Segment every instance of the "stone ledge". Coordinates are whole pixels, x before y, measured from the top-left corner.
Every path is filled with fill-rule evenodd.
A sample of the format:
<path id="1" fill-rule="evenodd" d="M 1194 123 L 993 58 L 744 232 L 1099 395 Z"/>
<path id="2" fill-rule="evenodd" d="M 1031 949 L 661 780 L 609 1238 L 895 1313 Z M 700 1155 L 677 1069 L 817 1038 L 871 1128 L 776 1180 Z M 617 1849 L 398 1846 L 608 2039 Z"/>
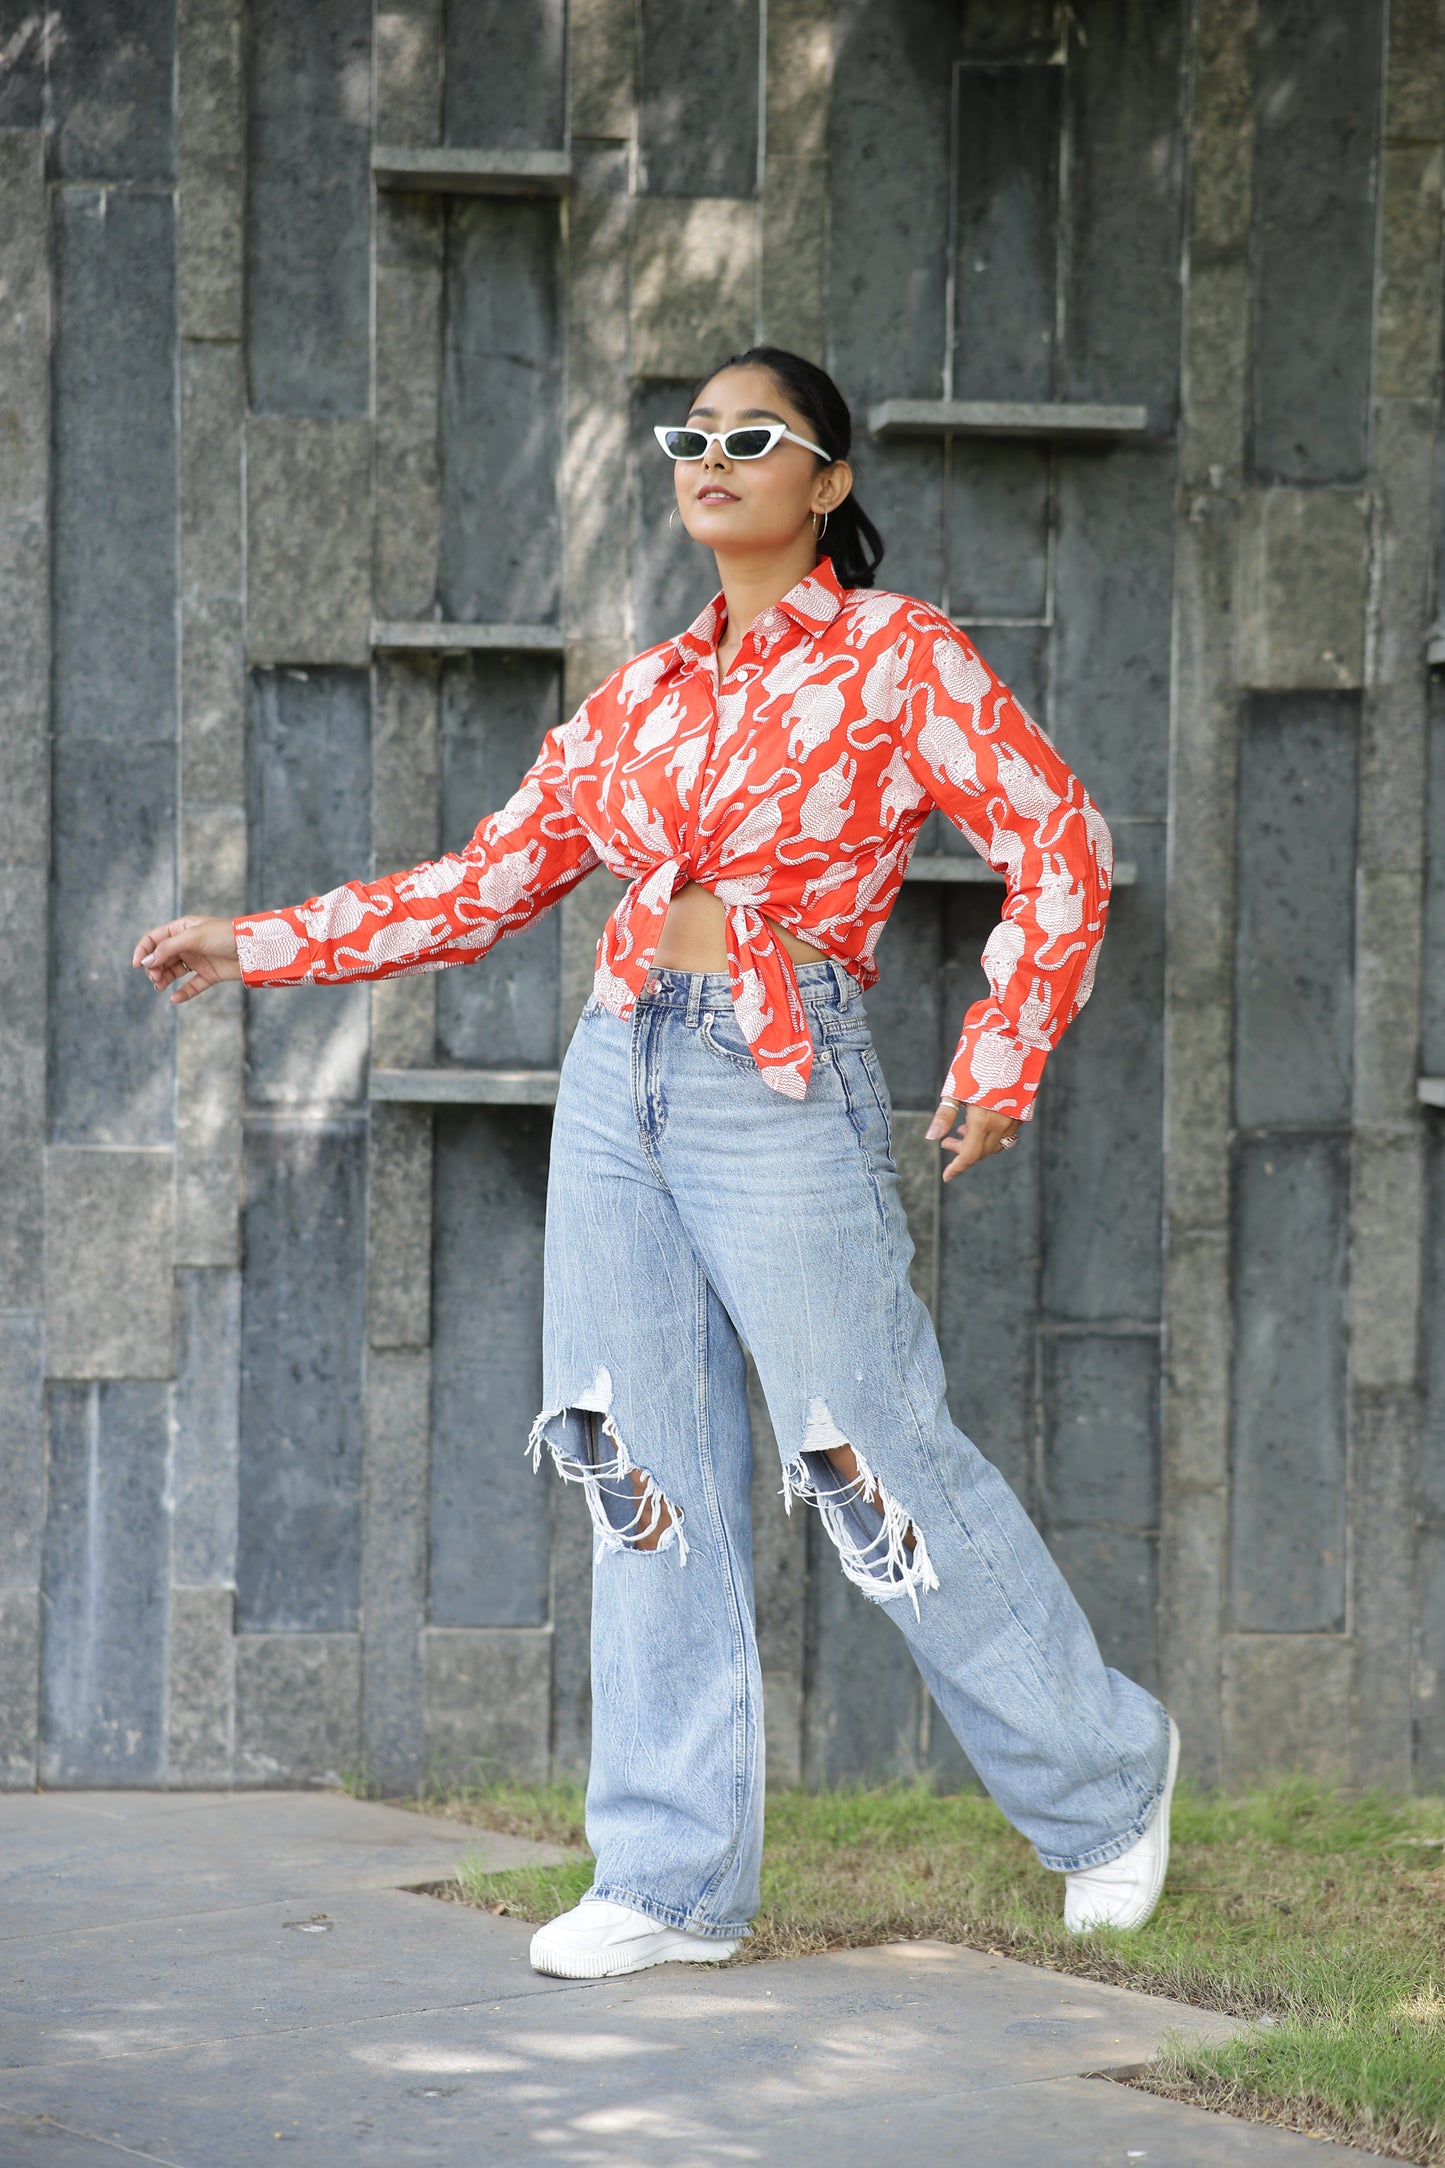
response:
<path id="1" fill-rule="evenodd" d="M 405 192 L 526 196 L 566 194 L 571 187 L 571 156 L 567 151 L 478 149 L 375 145 L 372 152 L 372 170 L 377 189 Z"/>
<path id="2" fill-rule="evenodd" d="M 482 650 L 563 654 L 567 636 L 561 627 L 515 623 L 488 623 L 429 620 L 374 620 L 370 628 L 370 645 L 379 652 L 456 653 Z"/>
<path id="3" fill-rule="evenodd" d="M 975 402 L 893 399 L 872 406 L 868 412 L 868 427 L 875 436 L 897 437 L 957 434 L 999 438 L 1051 438 L 1078 442 L 1105 441 L 1146 434 L 1148 413 L 1143 405 L 1113 405 L 1060 402 Z"/>

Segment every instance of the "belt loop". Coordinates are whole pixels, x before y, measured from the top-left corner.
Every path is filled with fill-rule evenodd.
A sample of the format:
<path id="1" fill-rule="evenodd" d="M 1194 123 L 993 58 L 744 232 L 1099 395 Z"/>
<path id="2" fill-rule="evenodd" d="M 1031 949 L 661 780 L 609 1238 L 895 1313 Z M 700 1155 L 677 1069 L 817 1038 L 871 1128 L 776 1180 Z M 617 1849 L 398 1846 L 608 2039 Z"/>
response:
<path id="1" fill-rule="evenodd" d="M 835 958 L 828 959 L 835 980 L 841 1007 L 846 1007 L 854 990 L 854 983 L 843 965 Z"/>
<path id="2" fill-rule="evenodd" d="M 703 980 L 703 974 L 693 971 L 688 977 L 688 988 L 685 1021 L 688 1027 L 696 1027 L 700 1015 Z"/>

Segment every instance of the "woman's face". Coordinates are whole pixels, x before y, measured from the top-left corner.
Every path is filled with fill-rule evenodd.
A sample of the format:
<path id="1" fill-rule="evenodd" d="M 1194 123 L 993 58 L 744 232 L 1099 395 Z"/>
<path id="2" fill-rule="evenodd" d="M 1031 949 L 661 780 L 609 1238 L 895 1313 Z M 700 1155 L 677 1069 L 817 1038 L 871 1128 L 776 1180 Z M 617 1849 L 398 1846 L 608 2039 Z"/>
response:
<path id="1" fill-rule="evenodd" d="M 824 467 L 806 447 L 783 437 L 761 459 L 731 461 L 717 442 L 710 442 L 702 459 L 675 461 L 675 489 L 683 522 L 691 537 L 722 554 L 789 548 L 805 533 L 812 539 L 811 514 L 834 510 L 851 489 L 852 471 L 845 460 Z M 790 400 L 770 371 L 756 365 L 723 369 L 702 388 L 685 420 L 690 425 L 721 434 L 748 422 L 780 420 L 809 441 L 819 441 L 815 427 Z"/>

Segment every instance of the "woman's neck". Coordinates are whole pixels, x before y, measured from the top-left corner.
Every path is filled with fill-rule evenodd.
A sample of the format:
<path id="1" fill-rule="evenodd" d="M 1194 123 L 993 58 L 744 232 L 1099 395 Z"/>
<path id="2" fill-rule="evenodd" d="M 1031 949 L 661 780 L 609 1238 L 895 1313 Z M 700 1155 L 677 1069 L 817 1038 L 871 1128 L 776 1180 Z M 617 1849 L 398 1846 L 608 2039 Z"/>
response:
<path id="1" fill-rule="evenodd" d="M 719 645 L 719 657 L 732 658 L 754 619 L 788 592 L 817 567 L 817 548 L 808 537 L 801 548 L 772 553 L 766 559 L 731 557 L 716 551 L 715 559 L 726 608 L 726 627 Z"/>

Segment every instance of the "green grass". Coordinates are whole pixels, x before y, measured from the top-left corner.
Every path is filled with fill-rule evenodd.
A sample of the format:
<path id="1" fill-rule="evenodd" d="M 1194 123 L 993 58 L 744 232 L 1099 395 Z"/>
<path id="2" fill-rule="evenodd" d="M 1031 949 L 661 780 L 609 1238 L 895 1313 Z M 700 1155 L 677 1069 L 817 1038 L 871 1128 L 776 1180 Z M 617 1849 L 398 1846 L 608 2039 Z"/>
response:
<path id="1" fill-rule="evenodd" d="M 1061 1928 L 1062 1878 L 1039 1867 L 1030 1848 L 979 1793 L 938 1795 L 923 1784 L 769 1796 L 761 1910 L 735 1964 L 909 1937 L 936 1937 L 1268 2023 L 1221 2049 L 1173 2046 L 1137 2082 L 1154 2092 L 1352 2142 L 1400 2159 L 1445 2165 L 1445 1799 L 1343 1794 L 1297 1779 L 1241 1795 L 1204 1794 L 1181 1784 L 1174 1801 L 1170 1874 L 1158 1912 L 1142 1931 L 1067 1937 Z M 465 1899 L 538 1922 L 572 1906 L 589 1883 L 580 1787 L 491 1785 L 435 1793 L 425 1804 L 461 1820 L 584 1849 L 567 1867 L 461 1876 Z"/>

